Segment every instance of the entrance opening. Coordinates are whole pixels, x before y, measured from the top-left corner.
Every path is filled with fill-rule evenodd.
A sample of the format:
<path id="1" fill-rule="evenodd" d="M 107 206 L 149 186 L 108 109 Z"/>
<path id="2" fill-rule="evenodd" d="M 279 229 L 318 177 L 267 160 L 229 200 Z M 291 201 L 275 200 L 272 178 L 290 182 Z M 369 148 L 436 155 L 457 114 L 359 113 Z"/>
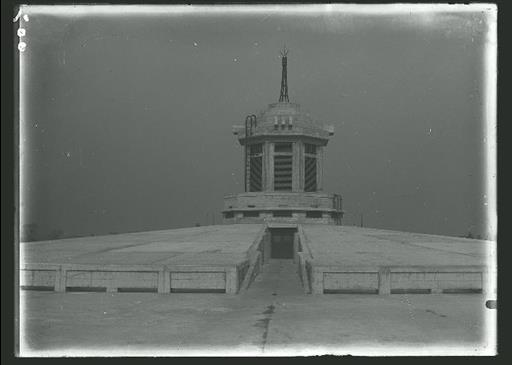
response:
<path id="1" fill-rule="evenodd" d="M 270 257 L 277 259 L 293 259 L 294 251 L 294 235 L 297 229 L 293 228 L 270 228 L 271 238 L 271 253 Z"/>

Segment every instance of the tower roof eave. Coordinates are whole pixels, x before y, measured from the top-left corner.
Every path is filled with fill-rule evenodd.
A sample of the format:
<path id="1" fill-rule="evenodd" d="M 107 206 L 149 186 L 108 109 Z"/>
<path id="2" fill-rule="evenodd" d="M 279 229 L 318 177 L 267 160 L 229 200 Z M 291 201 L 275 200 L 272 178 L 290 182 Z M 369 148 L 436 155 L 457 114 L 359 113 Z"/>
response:
<path id="1" fill-rule="evenodd" d="M 239 143 L 244 146 L 247 141 L 255 143 L 266 141 L 271 141 L 288 140 L 292 141 L 297 140 L 302 140 L 306 142 L 317 144 L 323 146 L 327 145 L 329 138 L 329 134 L 325 133 L 315 133 L 304 131 L 296 131 L 293 133 L 289 133 L 287 130 L 286 133 L 272 132 L 268 132 L 256 133 L 246 137 L 243 130 L 241 133 L 237 134 Z"/>

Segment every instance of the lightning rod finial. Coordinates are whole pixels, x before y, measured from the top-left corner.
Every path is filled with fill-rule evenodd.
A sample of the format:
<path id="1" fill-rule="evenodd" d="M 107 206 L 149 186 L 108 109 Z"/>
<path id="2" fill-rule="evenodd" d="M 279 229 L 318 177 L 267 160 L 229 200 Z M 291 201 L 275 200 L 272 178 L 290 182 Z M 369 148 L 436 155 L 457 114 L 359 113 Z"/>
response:
<path id="1" fill-rule="evenodd" d="M 281 88 L 280 93 L 279 102 L 289 102 L 288 92 L 287 75 L 287 58 L 288 50 L 284 44 L 283 50 L 281 52 L 282 69 Z"/>
<path id="2" fill-rule="evenodd" d="M 288 49 L 286 47 L 286 43 L 285 45 L 284 43 L 283 48 L 280 52 L 280 53 L 282 57 L 286 57 L 288 53 Z"/>

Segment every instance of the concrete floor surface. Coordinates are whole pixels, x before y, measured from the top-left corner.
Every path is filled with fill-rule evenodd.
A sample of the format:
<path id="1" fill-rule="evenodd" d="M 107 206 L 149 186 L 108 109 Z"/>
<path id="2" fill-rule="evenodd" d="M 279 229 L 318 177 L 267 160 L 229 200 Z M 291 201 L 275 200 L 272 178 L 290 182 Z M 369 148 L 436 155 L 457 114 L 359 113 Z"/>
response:
<path id="1" fill-rule="evenodd" d="M 21 262 L 30 263 L 63 263 L 86 264 L 123 264 L 127 265 L 136 264 L 208 264 L 212 265 L 235 264 L 245 260 L 247 251 L 257 237 L 263 226 L 251 224 L 238 224 L 236 225 L 217 225 L 166 230 L 109 235 L 105 236 L 85 237 L 24 243 L 20 244 Z"/>
<path id="2" fill-rule="evenodd" d="M 218 225 L 146 232 L 23 243 L 21 244 L 22 262 L 31 263 L 119 264 L 205 264 L 216 265 L 235 264 L 245 260 L 247 251 L 264 227 L 258 224 L 234 224 L 232 225 Z M 309 224 L 302 224 L 306 240 L 316 262 L 325 265 L 362 266 L 411 265 L 484 265 L 495 256 L 495 246 L 493 242 L 452 237 L 344 226 Z"/>
<path id="3" fill-rule="evenodd" d="M 312 252 L 315 262 L 327 265 L 360 266 L 413 265 L 435 266 L 444 265 L 484 265 L 495 256 L 495 242 L 488 241 L 405 232 L 346 226 L 342 226 L 303 224 L 303 228 L 308 245 Z"/>

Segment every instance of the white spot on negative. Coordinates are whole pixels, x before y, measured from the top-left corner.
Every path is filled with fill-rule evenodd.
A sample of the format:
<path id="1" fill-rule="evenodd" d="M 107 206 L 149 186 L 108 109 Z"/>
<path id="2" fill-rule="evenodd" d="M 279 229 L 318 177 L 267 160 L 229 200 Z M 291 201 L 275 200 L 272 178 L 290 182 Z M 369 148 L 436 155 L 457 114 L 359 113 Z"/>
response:
<path id="1" fill-rule="evenodd" d="M 198 45 L 198 44 L 199 43 L 195 42 L 193 43 L 196 48 Z"/>
<path id="2" fill-rule="evenodd" d="M 26 14 L 23 15 L 23 20 L 27 22 L 29 22 L 29 16 Z"/>
<path id="3" fill-rule="evenodd" d="M 18 49 L 20 52 L 24 52 L 26 48 L 26 43 L 24 42 L 20 42 L 18 45 Z"/>
<path id="4" fill-rule="evenodd" d="M 237 58 L 232 59 L 235 61 L 233 62 L 237 62 L 238 61 Z"/>
<path id="5" fill-rule="evenodd" d="M 17 31 L 17 35 L 20 37 L 24 37 L 26 34 L 26 32 L 24 28 L 19 28 Z"/>

